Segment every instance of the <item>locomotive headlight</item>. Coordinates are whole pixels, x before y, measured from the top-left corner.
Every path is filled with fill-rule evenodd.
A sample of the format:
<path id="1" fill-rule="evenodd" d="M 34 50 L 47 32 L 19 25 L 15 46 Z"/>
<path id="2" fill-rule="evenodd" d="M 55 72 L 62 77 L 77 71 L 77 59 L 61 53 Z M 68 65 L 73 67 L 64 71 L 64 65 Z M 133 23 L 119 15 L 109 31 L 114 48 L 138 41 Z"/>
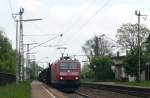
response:
<path id="1" fill-rule="evenodd" d="M 70 70 L 67 70 L 67 72 L 70 72 Z"/>
<path id="2" fill-rule="evenodd" d="M 63 77 L 60 77 L 60 80 L 63 80 Z"/>
<path id="3" fill-rule="evenodd" d="M 74 78 L 77 80 L 80 78 L 76 77 Z"/>

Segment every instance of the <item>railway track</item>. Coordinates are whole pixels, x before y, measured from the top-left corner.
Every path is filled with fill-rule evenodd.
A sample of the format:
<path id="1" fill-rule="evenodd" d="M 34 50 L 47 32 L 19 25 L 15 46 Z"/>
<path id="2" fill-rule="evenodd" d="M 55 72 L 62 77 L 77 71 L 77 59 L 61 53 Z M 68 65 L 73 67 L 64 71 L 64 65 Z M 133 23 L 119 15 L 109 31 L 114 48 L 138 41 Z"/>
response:
<path id="1" fill-rule="evenodd" d="M 45 87 L 50 91 L 50 92 L 56 96 L 55 98 L 140 98 L 142 97 L 138 97 L 129 95 L 116 93 L 103 90 L 100 90 L 86 87 L 82 87 L 78 90 L 77 90 L 74 92 L 70 93 L 61 91 L 54 88 Z"/>
<path id="2" fill-rule="evenodd" d="M 86 94 L 76 91 L 75 90 L 75 94 L 82 96 L 84 98 L 92 98 L 92 97 Z"/>
<path id="3" fill-rule="evenodd" d="M 86 94 L 76 91 L 77 92 L 71 93 L 66 93 L 66 95 L 70 98 L 92 98 L 92 97 Z"/>
<path id="4" fill-rule="evenodd" d="M 50 85 L 43 84 L 47 90 L 48 90 L 53 94 L 57 97 L 55 98 L 150 98 L 150 92 L 146 90 L 148 89 L 142 88 L 138 88 L 138 89 L 136 88 L 121 86 L 108 85 L 100 84 L 86 84 L 88 83 L 84 84 L 86 83 L 80 85 L 82 86 L 77 90 L 75 92 L 69 93 L 61 91 L 55 88 L 48 86 Z"/>
<path id="5" fill-rule="evenodd" d="M 48 91 L 55 95 L 55 98 L 94 98 L 90 96 L 85 94 L 78 91 L 72 92 L 64 92 L 55 88 L 52 87 L 46 84 L 41 83 Z"/>
<path id="6" fill-rule="evenodd" d="M 89 88 L 93 89 L 102 90 L 114 92 L 122 94 L 125 94 L 139 97 L 144 98 L 150 98 L 150 88 L 139 87 L 135 87 L 122 85 L 114 85 L 100 84 L 94 84 L 86 83 L 82 83 L 81 87 L 88 89 Z"/>

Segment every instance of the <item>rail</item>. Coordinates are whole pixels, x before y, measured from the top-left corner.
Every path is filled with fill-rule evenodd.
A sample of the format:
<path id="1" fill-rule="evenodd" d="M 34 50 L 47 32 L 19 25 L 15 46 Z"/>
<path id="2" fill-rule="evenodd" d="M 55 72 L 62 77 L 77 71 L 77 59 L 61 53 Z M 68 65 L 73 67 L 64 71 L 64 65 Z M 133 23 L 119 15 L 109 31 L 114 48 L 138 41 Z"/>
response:
<path id="1" fill-rule="evenodd" d="M 83 97 L 84 98 L 93 98 L 91 96 L 84 94 L 80 92 L 76 91 L 75 94 L 76 94 Z"/>
<path id="2" fill-rule="evenodd" d="M 146 98 L 149 96 L 150 96 L 150 88 L 138 87 L 126 86 L 116 85 L 112 85 L 108 84 L 110 85 L 106 84 L 96 84 L 86 83 L 82 83 L 81 86 L 86 87 L 97 89 L 105 90 L 110 91 L 116 92 L 124 94 L 135 95 L 133 96 L 138 96 Z"/>

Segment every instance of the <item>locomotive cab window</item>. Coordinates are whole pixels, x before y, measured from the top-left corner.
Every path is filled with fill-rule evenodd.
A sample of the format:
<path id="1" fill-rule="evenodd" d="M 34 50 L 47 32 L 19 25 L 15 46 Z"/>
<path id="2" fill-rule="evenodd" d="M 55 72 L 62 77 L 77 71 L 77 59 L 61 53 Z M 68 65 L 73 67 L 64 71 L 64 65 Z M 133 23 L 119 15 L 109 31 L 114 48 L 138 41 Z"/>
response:
<path id="1" fill-rule="evenodd" d="M 75 63 L 61 63 L 60 65 L 60 69 L 77 69 L 77 64 Z"/>
<path id="2" fill-rule="evenodd" d="M 69 69 L 77 69 L 77 64 L 75 63 L 70 63 L 69 65 Z"/>
<path id="3" fill-rule="evenodd" d="M 66 63 L 61 63 L 60 65 L 60 69 L 68 69 L 68 64 Z"/>

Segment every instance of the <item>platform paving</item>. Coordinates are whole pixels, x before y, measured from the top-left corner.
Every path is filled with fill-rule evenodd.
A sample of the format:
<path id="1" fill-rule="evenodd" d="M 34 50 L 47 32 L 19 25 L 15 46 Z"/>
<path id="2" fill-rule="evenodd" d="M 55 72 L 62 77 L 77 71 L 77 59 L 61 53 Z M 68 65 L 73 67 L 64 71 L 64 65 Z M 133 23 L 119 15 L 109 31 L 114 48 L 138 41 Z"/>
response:
<path id="1" fill-rule="evenodd" d="M 32 98 L 55 98 L 55 97 L 50 91 L 46 89 L 42 83 L 38 81 L 34 81 L 31 83 L 32 91 Z"/>

